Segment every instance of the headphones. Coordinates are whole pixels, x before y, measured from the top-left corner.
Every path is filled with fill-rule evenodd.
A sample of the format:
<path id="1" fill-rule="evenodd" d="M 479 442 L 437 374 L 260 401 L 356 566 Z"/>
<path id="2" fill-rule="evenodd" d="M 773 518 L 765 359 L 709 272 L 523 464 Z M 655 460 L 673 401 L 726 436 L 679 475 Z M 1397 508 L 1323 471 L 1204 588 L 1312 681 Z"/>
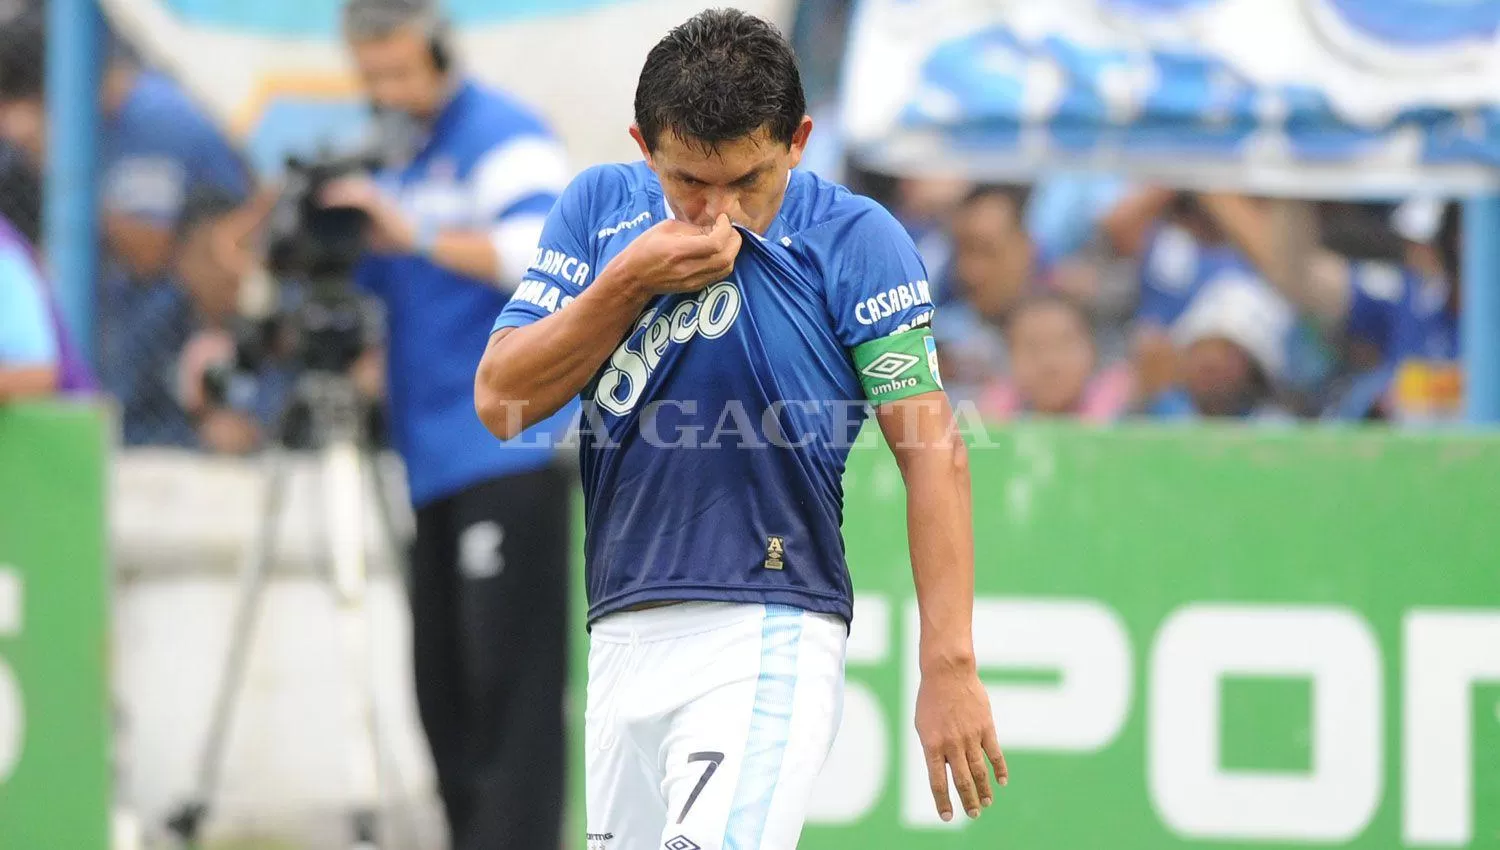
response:
<path id="1" fill-rule="evenodd" d="M 428 31 L 429 49 L 434 67 L 439 73 L 446 76 L 449 72 L 453 65 L 453 51 L 451 47 L 451 29 L 447 19 L 440 17 L 432 19 L 428 25 Z"/>
<path id="2" fill-rule="evenodd" d="M 438 0 L 346 0 L 344 7 L 345 26 L 352 20 L 360 20 L 359 28 L 365 29 L 373 25 L 376 32 L 387 26 L 415 23 L 425 32 L 434 68 L 445 76 L 454 68 L 455 62 L 450 23 L 438 10 Z"/>

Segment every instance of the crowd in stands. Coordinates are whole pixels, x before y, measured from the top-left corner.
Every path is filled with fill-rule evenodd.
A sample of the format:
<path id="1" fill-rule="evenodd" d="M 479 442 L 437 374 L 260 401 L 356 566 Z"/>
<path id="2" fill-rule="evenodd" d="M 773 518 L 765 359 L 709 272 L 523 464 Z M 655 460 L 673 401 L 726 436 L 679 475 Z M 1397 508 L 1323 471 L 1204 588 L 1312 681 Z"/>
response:
<path id="1" fill-rule="evenodd" d="M 1236 419 L 1274 424 L 1307 418 L 1431 425 L 1458 420 L 1463 404 L 1456 329 L 1460 295 L 1458 206 L 1435 198 L 1396 199 L 1384 204 L 1313 203 L 1187 192 L 1088 174 L 1050 174 L 1031 186 L 979 185 L 960 179 L 896 179 L 849 169 L 831 144 L 809 159 L 885 203 L 909 229 L 926 261 L 938 310 L 936 327 L 949 395 L 995 421 L 1047 415 L 1103 423 L 1127 418 Z M 253 254 L 271 198 L 228 138 L 173 79 L 146 66 L 116 40 L 101 82 L 100 210 L 103 257 L 98 282 L 98 380 L 119 405 L 124 443 L 239 453 L 264 445 L 290 395 L 291 375 L 271 362 L 245 392 L 206 393 L 206 376 L 234 357 L 236 332 L 251 304 L 267 294 Z M 46 137 L 40 6 L 0 25 L 0 399 L 90 386 L 88 370 L 73 350 L 34 251 Z"/>
<path id="2" fill-rule="evenodd" d="M 1439 199 L 1400 199 L 1385 203 L 1322 203 L 1179 191 L 1102 176 L 1051 175 L 1030 186 L 973 185 L 949 179 L 892 180 L 868 174 L 859 179 L 904 221 L 926 258 L 939 306 L 935 326 L 950 396 L 994 420 L 1047 416 L 1106 422 L 1126 418 L 1239 420 L 1273 423 L 1312 419 L 1434 425 L 1457 422 L 1462 415 L 1462 385 L 1457 334 L 1459 206 Z"/>

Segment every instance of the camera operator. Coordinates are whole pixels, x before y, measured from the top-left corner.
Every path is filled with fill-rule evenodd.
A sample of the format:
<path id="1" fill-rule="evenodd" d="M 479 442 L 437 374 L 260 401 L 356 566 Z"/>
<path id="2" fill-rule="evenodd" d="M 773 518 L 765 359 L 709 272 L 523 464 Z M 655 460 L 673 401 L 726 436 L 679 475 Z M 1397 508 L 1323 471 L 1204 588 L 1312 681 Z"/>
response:
<path id="1" fill-rule="evenodd" d="M 400 162 L 375 177 L 338 179 L 323 190 L 323 204 L 360 209 L 368 217 L 369 253 L 355 271 L 356 282 L 383 299 L 388 325 L 386 360 L 392 441 L 405 460 L 417 520 L 410 581 L 417 700 L 454 846 L 463 850 L 558 847 L 563 793 L 563 708 L 571 487 L 550 439 L 571 419 L 569 410 L 510 443 L 495 442 L 478 419 L 471 399 L 474 375 L 495 315 L 533 260 L 545 216 L 569 177 L 561 148 L 542 121 L 511 98 L 462 76 L 438 12 L 421 0 L 348 0 L 343 13 L 344 32 L 388 149 L 409 138 Z"/>

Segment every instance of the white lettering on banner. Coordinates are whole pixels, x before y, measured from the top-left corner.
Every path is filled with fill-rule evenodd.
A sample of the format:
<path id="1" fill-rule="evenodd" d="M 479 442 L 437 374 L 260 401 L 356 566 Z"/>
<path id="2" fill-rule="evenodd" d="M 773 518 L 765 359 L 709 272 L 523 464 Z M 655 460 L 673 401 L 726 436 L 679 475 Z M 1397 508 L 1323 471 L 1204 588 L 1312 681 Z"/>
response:
<path id="1" fill-rule="evenodd" d="M 918 305 L 932 304 L 930 286 L 927 280 L 919 280 L 900 285 L 857 303 L 854 310 L 856 320 L 862 325 L 872 325 L 885 318 Z"/>
<path id="2" fill-rule="evenodd" d="M 531 269 L 567 280 L 580 287 L 586 285 L 590 270 L 590 265 L 563 252 L 538 247 Z"/>
<path id="3" fill-rule="evenodd" d="M 597 238 L 602 240 L 615 235 L 624 230 L 633 228 L 652 218 L 650 211 L 643 211 L 632 219 L 620 222 L 613 226 L 604 228 L 598 231 Z"/>
<path id="4" fill-rule="evenodd" d="M 1159 816 L 1178 835 L 1197 839 L 1347 842 L 1361 834 L 1373 819 L 1382 796 L 1382 678 L 1379 646 L 1366 622 L 1355 612 L 1341 608 L 1189 605 L 1173 613 L 1159 630 L 1150 661 L 1147 724 L 1148 785 Z M 1309 772 L 1229 771 L 1220 768 L 1220 698 L 1223 679 L 1237 676 L 1312 680 L 1312 758 Z"/>
<path id="5" fill-rule="evenodd" d="M 1254 843 L 1343 843 L 1367 831 L 1383 801 L 1402 806 L 1405 846 L 1470 846 L 1474 840 L 1476 811 L 1473 693 L 1475 684 L 1500 682 L 1500 610 L 1413 610 L 1404 621 L 1403 803 L 1384 787 L 1384 660 L 1369 625 L 1357 612 L 1346 608 L 1284 605 L 1191 605 L 1169 614 L 1156 633 L 1145 675 L 1146 780 L 1153 808 L 1164 826 L 1182 839 Z M 1107 747 L 1117 739 L 1131 712 L 1134 650 L 1117 612 L 1101 602 L 979 597 L 975 602 L 975 648 L 982 671 L 1055 669 L 1062 675 L 1057 685 L 986 684 L 1006 752 L 1089 752 Z M 890 704 L 859 680 L 860 665 L 885 667 L 891 663 L 891 613 L 886 597 L 860 595 L 848 655 L 851 670 L 841 728 L 810 802 L 809 823 L 837 825 L 864 822 L 876 811 L 892 779 L 899 783 L 902 825 L 918 829 L 939 828 L 911 720 L 919 679 L 916 607 L 910 604 L 901 619 L 898 705 Z M 1301 772 L 1222 770 L 1222 681 L 1235 677 L 1310 681 L 1313 697 L 1310 721 L 1311 769 Z M 902 752 L 895 767 L 887 748 L 894 739 Z"/>
<path id="6" fill-rule="evenodd" d="M 814 786 L 807 815 L 809 822 L 827 825 L 853 824 L 860 821 L 876 810 L 887 779 L 890 731 L 879 697 L 867 686 L 854 678 L 845 682 L 841 722 L 830 754 Z M 884 597 L 857 595 L 854 600 L 854 622 L 847 641 L 846 660 L 849 665 L 877 665 L 886 661 L 890 653 L 891 610 Z"/>
<path id="7" fill-rule="evenodd" d="M 1093 752 L 1108 746 L 1118 735 L 1128 716 L 1132 689 L 1131 645 L 1124 624 L 1110 607 L 1091 600 L 976 599 L 974 614 L 974 644 L 980 673 L 1015 671 L 1060 673 L 1058 684 L 986 684 L 1002 747 L 1018 751 Z M 937 815 L 928 786 L 924 754 L 914 728 L 906 724 L 902 823 L 911 827 L 940 828 L 962 824 L 962 817 L 945 825 Z M 905 634 L 907 682 L 905 704 L 915 706 L 920 632 L 918 610 L 914 601 L 907 609 Z M 955 788 L 949 787 L 955 813 L 963 811 Z"/>
<path id="8" fill-rule="evenodd" d="M 21 689 L 12 669 L 0 657 L 0 785 L 4 784 L 16 770 L 23 748 L 25 723 L 24 708 Z M 19 637 L 23 628 L 23 587 L 20 573 L 0 565 L 0 638 Z"/>
<path id="9" fill-rule="evenodd" d="M 669 315 L 650 310 L 642 316 L 628 340 L 615 350 L 597 384 L 594 398 L 602 408 L 617 415 L 627 415 L 640 400 L 646 381 L 659 364 L 670 343 L 685 344 L 700 335 L 707 339 L 716 339 L 728 331 L 740 313 L 743 298 L 734 281 L 721 281 L 701 290 L 695 298 L 678 304 Z M 632 347 L 635 331 L 645 330 L 636 349 Z"/>
<path id="10" fill-rule="evenodd" d="M 1406 679 L 1403 715 L 1404 841 L 1407 845 L 1468 847 L 1474 839 L 1474 763 L 1472 689 L 1477 682 L 1500 683 L 1500 612 L 1416 610 L 1408 613 L 1404 621 L 1405 649 L 1403 668 Z"/>

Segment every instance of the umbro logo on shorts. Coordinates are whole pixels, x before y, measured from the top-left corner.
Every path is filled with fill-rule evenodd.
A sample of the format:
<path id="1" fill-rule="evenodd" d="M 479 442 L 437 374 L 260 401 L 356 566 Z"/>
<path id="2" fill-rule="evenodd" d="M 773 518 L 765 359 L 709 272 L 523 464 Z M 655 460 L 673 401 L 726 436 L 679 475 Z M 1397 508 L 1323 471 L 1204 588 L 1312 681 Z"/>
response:
<path id="1" fill-rule="evenodd" d="M 701 850 L 700 846 L 695 843 L 684 836 L 679 835 L 665 842 L 662 850 Z"/>

